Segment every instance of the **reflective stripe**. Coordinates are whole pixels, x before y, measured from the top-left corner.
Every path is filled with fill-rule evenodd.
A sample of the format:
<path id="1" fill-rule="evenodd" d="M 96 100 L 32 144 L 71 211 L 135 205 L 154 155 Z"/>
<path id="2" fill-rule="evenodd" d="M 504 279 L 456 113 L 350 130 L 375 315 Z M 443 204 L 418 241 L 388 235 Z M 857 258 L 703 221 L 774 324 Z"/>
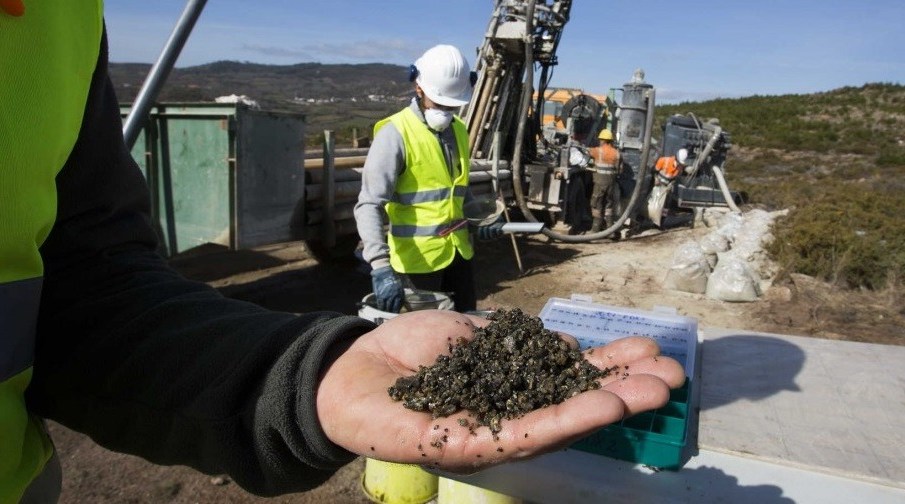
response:
<path id="1" fill-rule="evenodd" d="M 409 238 L 417 236 L 443 236 L 449 233 L 449 230 L 454 230 L 464 226 L 462 225 L 468 222 L 464 219 L 459 219 L 444 224 L 429 226 L 401 225 L 395 225 L 391 224 L 389 233 L 395 237 Z"/>
<path id="2" fill-rule="evenodd" d="M 42 279 L 38 278 L 3 284 L 0 284 L 0 383 L 30 367 L 34 359 L 34 340 L 42 283 Z"/>
<path id="3" fill-rule="evenodd" d="M 443 188 L 402 194 L 398 193 L 394 194 L 393 202 L 408 205 L 422 203 L 442 201 L 449 198 L 450 194 L 450 188 Z M 452 190 L 453 197 L 464 197 L 466 192 L 466 187 L 460 186 L 455 186 Z"/>

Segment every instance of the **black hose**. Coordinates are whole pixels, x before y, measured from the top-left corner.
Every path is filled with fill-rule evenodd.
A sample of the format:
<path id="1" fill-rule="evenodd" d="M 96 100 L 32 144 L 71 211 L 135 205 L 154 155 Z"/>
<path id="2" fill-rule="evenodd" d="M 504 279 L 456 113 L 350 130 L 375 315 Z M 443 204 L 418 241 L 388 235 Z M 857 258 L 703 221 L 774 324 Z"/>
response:
<path id="1" fill-rule="evenodd" d="M 621 228 L 639 202 L 640 195 L 649 170 L 649 160 L 651 133 L 653 128 L 655 95 L 654 89 L 648 90 L 648 107 L 645 126 L 645 134 L 642 146 L 642 152 L 639 171 L 630 200 L 622 214 L 612 226 L 599 232 L 585 235 L 567 235 L 544 228 L 541 232 L 550 238 L 570 243 L 584 243 L 608 237 Z"/>
<path id="2" fill-rule="evenodd" d="M 531 91 L 533 84 L 533 22 L 536 0 L 530 0 L 526 13 L 525 67 L 525 76 L 523 80 L 523 84 L 516 136 L 512 162 L 513 191 L 519 206 L 526 219 L 530 222 L 538 222 L 527 206 L 522 188 L 522 154 L 526 121 L 531 99 Z"/>
<path id="3" fill-rule="evenodd" d="M 572 243 L 583 243 L 606 238 L 621 228 L 636 206 L 649 169 L 648 163 L 654 118 L 654 89 L 649 89 L 648 105 L 641 159 L 641 164 L 635 186 L 629 202 L 619 219 L 610 227 L 597 233 L 582 235 L 567 235 L 544 228 L 540 232 L 551 239 Z M 522 154 L 527 114 L 531 99 L 531 92 L 533 85 L 533 39 L 529 37 L 525 42 L 525 75 L 523 82 L 518 124 L 512 162 L 512 174 L 513 192 L 519 207 L 528 222 L 538 222 L 527 204 L 522 187 Z M 536 0 L 531 0 L 526 11 L 526 35 L 532 37 L 534 28 L 533 24 Z"/>

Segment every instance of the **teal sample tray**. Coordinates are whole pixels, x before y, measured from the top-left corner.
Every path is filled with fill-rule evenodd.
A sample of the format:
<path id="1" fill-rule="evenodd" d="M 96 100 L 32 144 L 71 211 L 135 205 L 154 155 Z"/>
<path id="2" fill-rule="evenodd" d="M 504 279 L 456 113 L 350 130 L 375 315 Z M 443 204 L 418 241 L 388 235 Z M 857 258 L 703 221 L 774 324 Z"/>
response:
<path id="1" fill-rule="evenodd" d="M 678 470 L 686 462 L 688 434 L 691 390 L 692 382 L 688 379 L 682 387 L 671 392 L 668 403 L 658 410 L 642 413 L 608 426 L 573 444 L 570 448 L 663 469 Z"/>
<path id="2" fill-rule="evenodd" d="M 602 345 L 619 338 L 634 335 L 646 336 L 658 341 L 662 354 L 674 358 L 684 366 L 687 380 L 683 386 L 672 391 L 666 405 L 658 410 L 645 412 L 612 424 L 573 444 L 571 448 L 662 469 L 678 470 L 687 459 L 691 426 L 698 424 L 692 416 L 696 413 L 692 400 L 695 395 L 695 373 L 697 349 L 697 319 L 663 311 L 649 311 L 595 304 L 586 299 L 573 297 L 573 299 L 550 298 L 539 315 L 547 329 L 564 332 L 577 338 L 582 349 Z"/>

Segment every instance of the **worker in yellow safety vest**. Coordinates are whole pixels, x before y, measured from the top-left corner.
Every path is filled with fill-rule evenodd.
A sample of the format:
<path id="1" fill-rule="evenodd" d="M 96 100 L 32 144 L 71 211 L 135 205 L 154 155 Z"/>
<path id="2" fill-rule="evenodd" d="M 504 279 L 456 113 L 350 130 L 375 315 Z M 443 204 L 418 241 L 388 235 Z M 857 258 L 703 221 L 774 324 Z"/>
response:
<path id="1" fill-rule="evenodd" d="M 507 427 L 532 436 L 474 437 L 450 421 L 406 410 L 387 398 L 387 387 L 448 351 L 449 341 L 470 337 L 473 326 L 487 323 L 480 318 L 446 311 L 417 312 L 377 325 L 361 318 L 332 312 L 286 313 L 227 298 L 206 284 L 190 281 L 175 272 L 156 251 L 157 241 L 148 213 L 150 204 L 148 187 L 124 143 L 118 105 L 107 71 L 107 48 L 101 0 L 0 0 L 0 171 L 0 503 L 56 502 L 61 488 L 61 464 L 45 428 L 44 418 L 86 434 L 108 449 L 135 454 L 159 464 L 190 466 L 210 474 L 226 474 L 247 490 L 263 496 L 297 492 L 319 486 L 344 465 L 363 454 L 393 462 L 430 464 L 441 468 L 473 470 L 479 466 L 551 451 L 628 413 L 665 405 L 669 388 L 685 378 L 680 365 L 665 358 L 653 359 L 658 347 L 647 340 L 626 340 L 589 358 L 610 354 L 614 358 L 597 366 L 630 365 L 634 374 L 626 381 L 603 382 L 603 388 L 508 422 Z M 450 428 L 446 450 L 418 451 L 431 442 L 431 426 L 439 423 Z"/>
<path id="2" fill-rule="evenodd" d="M 362 257 L 371 266 L 372 283 L 378 309 L 398 313 L 404 301 L 404 286 L 400 275 L 404 274 L 415 288 L 429 291 L 452 292 L 456 310 L 462 312 L 476 310 L 476 296 L 472 259 L 474 252 L 464 210 L 464 204 L 472 199 L 469 189 L 469 152 L 468 135 L 464 124 L 453 112 L 469 102 L 476 77 L 461 52 L 452 45 L 438 45 L 427 50 L 409 69 L 409 80 L 414 82 L 415 96 L 407 107 L 374 125 L 374 136 L 363 170 L 361 191 L 354 212 L 363 247 Z M 479 239 L 491 239 L 502 235 L 502 220 L 477 228 Z M 384 232 L 384 220 L 389 220 L 389 232 Z"/>

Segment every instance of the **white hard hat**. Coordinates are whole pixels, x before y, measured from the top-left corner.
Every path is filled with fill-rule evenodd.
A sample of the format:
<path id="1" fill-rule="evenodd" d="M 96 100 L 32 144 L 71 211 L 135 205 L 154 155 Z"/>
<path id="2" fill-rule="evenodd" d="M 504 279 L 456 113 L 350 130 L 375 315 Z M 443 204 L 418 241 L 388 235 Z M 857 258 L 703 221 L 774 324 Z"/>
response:
<path id="1" fill-rule="evenodd" d="M 442 106 L 461 106 L 469 103 L 472 93 L 472 74 L 468 63 L 462 54 L 456 47 L 449 45 L 437 45 L 427 50 L 414 64 L 416 75 L 415 82 L 419 85 L 430 100 Z"/>
<path id="2" fill-rule="evenodd" d="M 679 149 L 676 154 L 676 159 L 677 163 L 684 165 L 686 164 L 686 161 L 688 156 L 688 152 L 687 150 L 683 148 L 684 149 Z"/>

